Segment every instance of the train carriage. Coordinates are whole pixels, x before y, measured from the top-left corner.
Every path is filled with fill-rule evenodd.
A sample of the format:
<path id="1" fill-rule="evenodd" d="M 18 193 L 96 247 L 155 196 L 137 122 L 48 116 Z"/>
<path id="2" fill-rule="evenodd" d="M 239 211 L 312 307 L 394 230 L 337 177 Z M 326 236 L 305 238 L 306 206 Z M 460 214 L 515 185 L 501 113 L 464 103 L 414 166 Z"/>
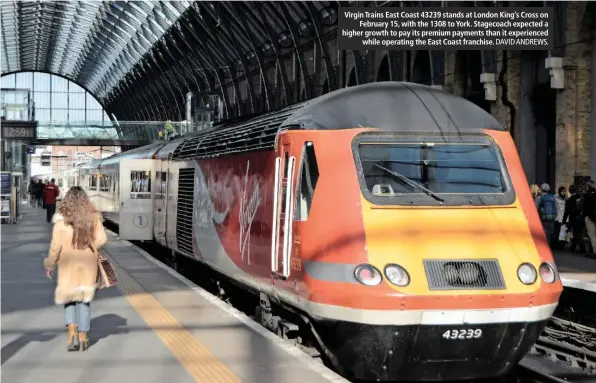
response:
<path id="1" fill-rule="evenodd" d="M 150 176 L 154 239 L 178 253 L 199 260 L 261 297 L 260 316 L 272 300 L 302 317 L 316 335 L 326 356 L 337 370 L 349 378 L 386 381 L 472 379 L 499 376 L 513 367 L 531 347 L 555 309 L 562 287 L 514 144 L 508 132 L 491 115 L 462 98 L 419 84 L 388 82 L 347 88 L 274 112 L 221 125 L 154 148 L 154 173 Z"/>
<path id="2" fill-rule="evenodd" d="M 119 236 L 124 239 L 153 240 L 153 209 L 156 165 L 155 154 L 165 143 L 156 143 L 144 147 L 138 148 L 109 157 L 101 161 L 98 167 L 98 173 L 105 182 L 100 209 L 105 218 L 119 225 L 120 229 Z"/>

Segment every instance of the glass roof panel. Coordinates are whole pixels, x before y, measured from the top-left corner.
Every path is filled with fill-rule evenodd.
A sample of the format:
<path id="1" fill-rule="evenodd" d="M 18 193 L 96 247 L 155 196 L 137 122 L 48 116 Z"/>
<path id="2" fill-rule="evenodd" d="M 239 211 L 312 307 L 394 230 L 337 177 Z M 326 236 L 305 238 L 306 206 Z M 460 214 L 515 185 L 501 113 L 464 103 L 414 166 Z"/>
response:
<path id="1" fill-rule="evenodd" d="M 60 74 L 83 85 L 98 97 L 103 98 L 141 58 L 165 33 L 182 13 L 192 4 L 188 1 L 178 1 L 174 3 L 151 1 L 136 2 L 116 1 L 89 1 L 85 2 L 71 1 L 3 1 L 0 7 L 0 33 L 1 37 L 0 64 L 3 73 L 21 70 L 44 71 Z"/>

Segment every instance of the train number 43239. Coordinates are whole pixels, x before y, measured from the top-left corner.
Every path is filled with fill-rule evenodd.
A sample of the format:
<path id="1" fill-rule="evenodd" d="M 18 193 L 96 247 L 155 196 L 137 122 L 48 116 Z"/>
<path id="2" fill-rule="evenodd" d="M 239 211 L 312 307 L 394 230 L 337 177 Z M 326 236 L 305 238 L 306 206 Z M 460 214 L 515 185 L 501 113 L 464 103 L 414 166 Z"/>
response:
<path id="1" fill-rule="evenodd" d="M 482 337 L 482 329 L 454 329 L 445 331 L 442 335 L 443 338 L 451 340 L 470 339 L 477 339 Z"/>

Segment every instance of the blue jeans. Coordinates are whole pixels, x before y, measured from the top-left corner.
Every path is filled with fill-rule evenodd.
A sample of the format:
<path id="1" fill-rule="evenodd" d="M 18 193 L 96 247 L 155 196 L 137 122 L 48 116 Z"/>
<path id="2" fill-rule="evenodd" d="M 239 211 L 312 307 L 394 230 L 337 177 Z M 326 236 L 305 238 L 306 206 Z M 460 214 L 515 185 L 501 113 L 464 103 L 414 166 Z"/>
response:
<path id="1" fill-rule="evenodd" d="M 90 307 L 90 303 L 76 302 L 72 302 L 64 305 L 65 320 L 66 324 L 77 324 L 78 331 L 83 332 L 88 332 L 90 329 L 90 314 L 91 316 Z"/>

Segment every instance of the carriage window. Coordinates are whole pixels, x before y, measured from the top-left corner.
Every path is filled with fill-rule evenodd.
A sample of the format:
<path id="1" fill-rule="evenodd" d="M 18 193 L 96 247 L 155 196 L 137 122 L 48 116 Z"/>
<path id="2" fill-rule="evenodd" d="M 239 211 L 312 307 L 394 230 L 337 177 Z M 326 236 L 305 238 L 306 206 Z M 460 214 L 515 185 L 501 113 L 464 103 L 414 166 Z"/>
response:
<path id="1" fill-rule="evenodd" d="M 483 144 L 451 144 L 447 143 L 425 144 L 395 144 L 368 143 L 359 145 L 360 157 L 367 188 L 374 196 L 391 196 L 408 193 L 423 193 L 417 187 L 409 185 L 405 177 L 416 184 L 420 185 L 434 193 L 463 194 L 487 194 L 504 193 L 506 188 L 497 153 L 492 146 Z"/>
<path id="2" fill-rule="evenodd" d="M 131 192 L 130 199 L 151 199 L 151 175 L 149 171 L 131 171 Z"/>
<path id="3" fill-rule="evenodd" d="M 62 188 L 64 186 L 64 182 L 62 178 L 59 178 L 57 181 L 57 183 L 58 187 Z"/>
<path id="4" fill-rule="evenodd" d="M 109 175 L 101 174 L 100 176 L 99 174 L 100 186 L 100 191 L 103 192 L 108 192 L 109 190 L 109 185 L 111 176 Z"/>
<path id="5" fill-rule="evenodd" d="M 90 188 L 94 190 L 97 188 L 97 175 L 91 175 L 90 178 Z"/>
<path id="6" fill-rule="evenodd" d="M 165 172 L 156 172 L 156 187 L 155 198 L 158 199 L 163 199 L 167 189 L 167 173 Z"/>
<path id="7" fill-rule="evenodd" d="M 295 208 L 295 220 L 306 221 L 310 210 L 314 193 L 319 176 L 318 166 L 314 147 L 312 142 L 306 142 L 304 146 L 302 158 L 302 163 L 300 167 L 299 183 L 297 187 Z"/>

